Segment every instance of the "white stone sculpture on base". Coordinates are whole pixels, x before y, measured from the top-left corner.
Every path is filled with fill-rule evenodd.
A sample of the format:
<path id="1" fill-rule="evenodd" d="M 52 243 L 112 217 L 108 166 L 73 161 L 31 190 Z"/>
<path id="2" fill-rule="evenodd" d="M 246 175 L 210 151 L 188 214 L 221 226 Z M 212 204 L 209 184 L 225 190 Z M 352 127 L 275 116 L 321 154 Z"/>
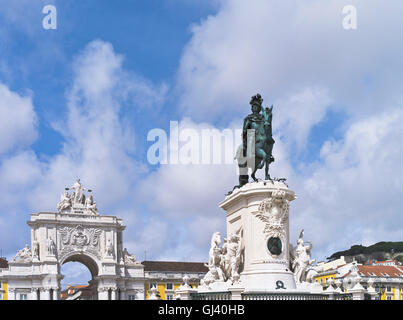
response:
<path id="1" fill-rule="evenodd" d="M 137 261 L 135 256 L 130 254 L 126 248 L 124 248 L 123 253 L 124 259 L 124 263 L 129 265 L 133 264 L 138 265 L 141 263 Z"/>
<path id="2" fill-rule="evenodd" d="M 209 288 L 222 289 L 227 289 L 230 285 L 238 283 L 240 278 L 239 271 L 241 260 L 241 254 L 243 249 L 241 233 L 241 228 L 234 233 L 229 235 L 229 239 L 224 239 L 224 243 L 222 247 L 220 247 L 221 243 L 221 237 L 219 232 L 213 233 L 211 240 L 211 245 L 209 253 L 209 263 L 205 265 L 209 268 L 208 272 L 201 282 L 201 287 L 205 289 Z"/>
<path id="3" fill-rule="evenodd" d="M 293 274 L 289 269 L 289 202 L 296 198 L 294 193 L 289 189 L 285 183 L 278 181 L 265 181 L 256 183 L 248 183 L 228 196 L 220 205 L 227 213 L 227 233 L 231 234 L 242 228 L 242 262 L 240 270 L 240 281 L 247 291 L 265 291 L 292 290 L 296 288 Z"/>
<path id="4" fill-rule="evenodd" d="M 268 295 L 275 298 L 280 292 L 283 296 L 288 294 L 296 299 L 304 299 L 309 296 L 322 297 L 323 292 L 321 284 L 305 282 L 308 278 L 311 282 L 317 272 L 311 268 L 310 250 L 312 245 L 304 246 L 302 238 L 297 249 L 293 255 L 289 240 L 289 230 L 290 202 L 297 198 L 282 179 L 250 183 L 246 184 L 230 193 L 219 206 L 226 212 L 227 230 L 228 238 L 224 240 L 224 245 L 220 247 L 221 237 L 218 232 L 214 233 L 211 239 L 208 267 L 209 271 L 201 282 L 197 292 L 213 299 L 217 298 L 216 294 L 228 293 L 228 297 L 235 300 L 246 299 L 253 299 L 254 295 Z M 296 255 L 295 265 L 300 283 L 297 288 L 294 274 L 291 269 L 291 258 Z"/>
<path id="5" fill-rule="evenodd" d="M 154 286 L 150 289 L 149 293 L 150 291 L 150 295 L 148 299 L 149 300 L 161 300 L 160 295 L 158 289 Z"/>
<path id="6" fill-rule="evenodd" d="M 33 244 L 33 249 L 32 258 L 35 260 L 39 260 L 40 254 L 40 245 L 38 241 L 34 241 Z"/>
<path id="7" fill-rule="evenodd" d="M 307 273 L 308 267 L 312 265 L 316 261 L 311 259 L 311 254 L 310 252 L 312 248 L 312 243 L 305 245 L 303 240 L 304 230 L 302 230 L 300 234 L 299 238 L 297 242 L 297 247 L 291 252 L 292 254 L 291 267 L 294 273 L 297 285 L 306 281 L 307 277 Z"/>
<path id="8" fill-rule="evenodd" d="M 26 244 L 26 246 L 22 249 L 18 251 L 16 256 L 11 260 L 13 262 L 28 263 L 32 262 L 32 254 L 31 249 L 30 249 L 28 244 Z"/>
<path id="9" fill-rule="evenodd" d="M 60 202 L 58 203 L 57 208 L 59 212 L 71 209 L 72 207 L 72 201 L 70 196 L 68 192 L 66 190 L 61 196 Z"/>

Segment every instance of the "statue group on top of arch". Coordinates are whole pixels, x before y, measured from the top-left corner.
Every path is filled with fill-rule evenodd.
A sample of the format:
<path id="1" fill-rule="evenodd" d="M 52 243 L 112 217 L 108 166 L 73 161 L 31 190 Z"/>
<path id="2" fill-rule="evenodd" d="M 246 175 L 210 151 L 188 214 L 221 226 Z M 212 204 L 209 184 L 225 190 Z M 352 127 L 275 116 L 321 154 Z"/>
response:
<path id="1" fill-rule="evenodd" d="M 61 196 L 60 202 L 58 203 L 57 208 L 59 212 L 70 212 L 76 209 L 83 211 L 87 214 L 91 214 L 96 215 L 98 214 L 98 210 L 93 198 L 91 194 L 87 197 L 84 195 L 83 191 L 91 192 L 91 190 L 85 189 L 82 185 L 79 178 L 72 187 L 66 189 L 66 190 Z M 71 196 L 67 190 L 70 190 L 70 188 L 74 190 Z"/>
<path id="2" fill-rule="evenodd" d="M 218 282 L 227 282 L 232 284 L 236 284 L 239 282 L 241 261 L 243 248 L 242 235 L 242 230 L 241 227 L 238 231 L 230 235 L 228 239 L 224 239 L 224 243 L 222 247 L 220 247 L 221 243 L 221 236 L 219 232 L 214 233 L 211 239 L 211 247 L 209 253 L 209 260 L 208 264 L 204 264 L 209 268 L 209 271 L 201 281 L 201 286 L 208 286 L 213 283 Z"/>

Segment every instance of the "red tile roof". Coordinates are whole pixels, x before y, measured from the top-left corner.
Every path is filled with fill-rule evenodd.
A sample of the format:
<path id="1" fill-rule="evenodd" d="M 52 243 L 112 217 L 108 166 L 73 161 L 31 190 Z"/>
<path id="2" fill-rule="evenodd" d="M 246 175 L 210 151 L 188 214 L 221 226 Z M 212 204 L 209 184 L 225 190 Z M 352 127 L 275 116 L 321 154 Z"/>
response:
<path id="1" fill-rule="evenodd" d="M 201 262 L 180 262 L 160 261 L 143 261 L 142 263 L 144 266 L 144 271 L 148 271 L 171 272 L 187 272 L 204 273 L 208 273 L 208 268 Z"/>
<path id="2" fill-rule="evenodd" d="M 8 262 L 6 259 L 2 258 L 0 258 L 0 268 L 7 268 L 9 267 Z"/>
<path id="3" fill-rule="evenodd" d="M 88 285 L 76 285 L 74 286 L 68 286 L 67 289 L 63 290 L 61 293 L 61 299 L 65 299 L 70 295 L 74 295 L 76 292 L 81 291 L 81 296 L 87 296 L 85 297 L 92 296 L 92 288 Z"/>
<path id="4" fill-rule="evenodd" d="M 397 266 L 393 266 L 373 265 L 358 265 L 359 274 L 363 276 L 370 276 L 385 277 L 389 276 L 390 277 L 403 277 L 403 269 Z"/>

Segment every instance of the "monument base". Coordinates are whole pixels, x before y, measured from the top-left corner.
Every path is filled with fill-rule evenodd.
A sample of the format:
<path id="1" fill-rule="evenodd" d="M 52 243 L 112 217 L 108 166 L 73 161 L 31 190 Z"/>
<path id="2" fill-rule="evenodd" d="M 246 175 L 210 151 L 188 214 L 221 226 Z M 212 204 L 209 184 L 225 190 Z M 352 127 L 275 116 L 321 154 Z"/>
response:
<path id="1" fill-rule="evenodd" d="M 245 290 L 295 290 L 296 286 L 294 275 L 290 270 L 289 235 L 289 203 L 296 198 L 294 192 L 282 181 L 269 180 L 246 184 L 229 195 L 225 199 L 219 206 L 226 211 L 227 227 L 227 237 L 236 232 L 240 232 L 242 237 L 243 253 L 242 258 L 243 262 L 240 272 L 240 281 Z"/>
<path id="2" fill-rule="evenodd" d="M 280 291 L 289 290 L 293 290 L 297 288 L 296 285 L 294 275 L 291 271 L 278 270 L 267 268 L 262 270 L 257 270 L 246 272 L 242 272 L 240 276 L 241 283 L 244 288 L 248 291 L 259 291 L 264 290 L 273 291 L 282 290 Z"/>
<path id="3" fill-rule="evenodd" d="M 289 203 L 296 198 L 294 192 L 288 188 L 284 181 L 270 180 L 246 184 L 230 193 L 219 206 L 226 212 L 227 230 L 227 235 L 222 246 L 219 231 L 213 234 L 211 242 L 209 265 L 209 271 L 203 279 L 197 291 L 192 294 L 193 299 L 205 300 L 218 299 L 245 300 L 265 299 L 270 300 L 313 300 L 326 298 L 321 289 L 316 284 L 308 283 L 298 284 L 290 266 L 292 257 L 289 240 Z"/>

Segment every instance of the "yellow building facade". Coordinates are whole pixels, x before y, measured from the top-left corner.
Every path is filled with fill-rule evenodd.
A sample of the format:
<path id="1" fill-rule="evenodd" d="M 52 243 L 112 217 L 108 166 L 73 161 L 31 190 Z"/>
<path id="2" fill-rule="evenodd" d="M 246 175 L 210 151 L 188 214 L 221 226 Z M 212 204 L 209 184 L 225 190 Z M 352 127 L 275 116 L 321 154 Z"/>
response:
<path id="1" fill-rule="evenodd" d="M 403 267 L 396 262 L 393 264 L 388 261 L 384 263 L 375 261 L 370 264 L 360 265 L 362 264 L 356 264 L 356 271 L 361 278 L 361 284 L 366 290 L 368 287 L 368 282 L 369 280 L 373 281 L 373 286 L 378 295 L 380 300 L 403 300 Z M 322 285 L 325 290 L 331 283 L 331 280 L 339 279 L 343 283 L 342 288 L 345 293 L 347 293 L 348 284 L 345 281 L 351 272 L 352 268 L 352 263 L 339 266 L 336 268 L 320 272 L 314 278 L 314 280 Z"/>
<path id="2" fill-rule="evenodd" d="M 0 300 L 8 300 L 8 285 L 6 281 L 4 281 L 0 280 Z M 0 275 L 2 269 L 8 269 L 8 262 L 5 258 L 1 258 L 0 256 Z"/>
<path id="3" fill-rule="evenodd" d="M 0 282 L 0 300 L 8 300 L 8 287 L 7 282 Z"/>
<path id="4" fill-rule="evenodd" d="M 157 261 L 143 261 L 145 280 L 145 298 L 149 299 L 149 293 L 151 288 L 156 287 L 159 293 L 160 300 L 176 300 L 175 292 L 183 282 L 183 278 L 185 275 L 189 277 L 189 283 L 193 288 L 197 288 L 201 280 L 209 270 L 203 263 L 195 262 L 179 262 Z"/>

